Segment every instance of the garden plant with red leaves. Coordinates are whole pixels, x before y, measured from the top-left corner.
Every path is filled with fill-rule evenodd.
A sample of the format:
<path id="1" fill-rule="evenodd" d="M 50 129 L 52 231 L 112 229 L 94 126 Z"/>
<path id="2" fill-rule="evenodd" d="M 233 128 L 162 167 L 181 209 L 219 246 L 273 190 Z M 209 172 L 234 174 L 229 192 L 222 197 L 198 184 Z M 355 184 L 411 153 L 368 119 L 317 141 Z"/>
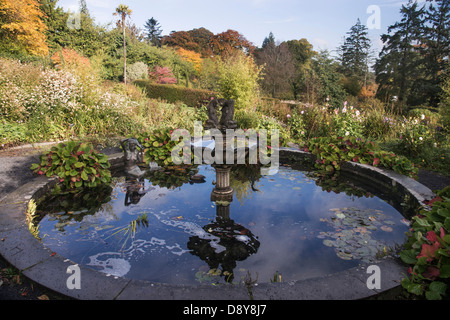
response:
<path id="1" fill-rule="evenodd" d="M 402 286 L 410 293 L 431 300 L 438 300 L 448 298 L 450 279 L 450 186 L 438 192 L 436 198 L 426 203 L 432 210 L 427 210 L 423 209 L 420 214 L 414 217 L 408 240 L 403 251 L 400 254 L 402 261 L 409 265 L 408 276 L 402 280 Z"/>

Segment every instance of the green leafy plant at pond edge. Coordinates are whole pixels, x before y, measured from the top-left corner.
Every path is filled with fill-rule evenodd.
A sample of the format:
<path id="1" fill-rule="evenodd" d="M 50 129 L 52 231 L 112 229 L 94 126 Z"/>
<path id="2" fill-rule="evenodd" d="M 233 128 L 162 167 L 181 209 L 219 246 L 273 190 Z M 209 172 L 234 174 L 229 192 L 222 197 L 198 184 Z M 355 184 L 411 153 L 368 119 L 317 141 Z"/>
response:
<path id="1" fill-rule="evenodd" d="M 147 133 L 142 135 L 137 138 L 142 145 L 145 149 L 144 156 L 144 160 L 147 164 L 153 161 L 157 163 L 161 166 L 170 166 L 174 164 L 172 157 L 172 150 L 184 139 L 181 137 L 176 141 L 172 141 L 172 134 L 175 129 L 167 128 L 152 131 L 151 133 Z"/>
<path id="2" fill-rule="evenodd" d="M 87 143 L 81 143 L 73 141 L 65 143 L 61 143 L 51 148 L 50 151 L 40 156 L 40 163 L 32 165 L 30 169 L 40 175 L 45 175 L 48 177 L 56 176 L 63 185 L 68 189 L 72 189 L 84 187 L 92 188 L 111 181 L 111 174 L 109 170 L 110 164 L 106 155 L 95 150 L 91 144 Z"/>
<path id="3" fill-rule="evenodd" d="M 302 150 L 310 152 L 317 158 L 315 167 L 326 172 L 332 173 L 339 170 L 344 162 L 349 161 L 390 169 L 413 178 L 417 176 L 418 172 L 418 168 L 410 161 L 406 158 L 380 149 L 380 147 L 373 142 L 362 138 L 350 137 L 339 137 L 334 136 L 330 137 L 322 137 L 310 139 L 304 146 Z"/>
<path id="4" fill-rule="evenodd" d="M 402 280 L 402 286 L 410 293 L 431 300 L 439 300 L 449 297 L 450 269 L 450 185 L 437 193 L 437 197 L 427 203 L 431 207 L 431 211 L 422 210 L 420 214 L 414 217 L 412 226 L 408 241 L 405 245 L 404 249 L 400 254 L 401 260 L 410 266 L 408 270 L 409 275 Z"/>

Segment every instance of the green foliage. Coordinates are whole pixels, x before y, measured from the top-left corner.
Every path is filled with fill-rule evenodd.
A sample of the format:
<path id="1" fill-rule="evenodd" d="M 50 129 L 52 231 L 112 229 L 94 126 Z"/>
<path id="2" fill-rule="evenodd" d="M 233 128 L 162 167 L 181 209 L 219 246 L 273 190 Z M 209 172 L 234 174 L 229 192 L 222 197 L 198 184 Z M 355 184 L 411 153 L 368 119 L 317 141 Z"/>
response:
<path id="1" fill-rule="evenodd" d="M 414 217 L 412 226 L 408 241 L 405 245 L 404 249 L 400 254 L 401 260 L 410 266 L 408 276 L 402 280 L 402 286 L 410 293 L 431 300 L 440 300 L 444 297 L 448 297 L 450 280 L 450 186 L 438 192 L 437 197 L 428 203 L 431 207 L 430 211 L 426 210 L 422 210 L 420 215 Z"/>
<path id="2" fill-rule="evenodd" d="M 371 41 L 368 37 L 368 28 L 358 19 L 356 24 L 352 27 L 340 48 L 341 54 L 340 58 L 342 67 L 344 74 L 358 81 L 362 82 L 363 78 L 368 72 L 368 58 L 371 45 Z"/>
<path id="3" fill-rule="evenodd" d="M 50 151 L 40 156 L 40 163 L 32 164 L 31 168 L 35 173 L 49 177 L 56 176 L 59 180 L 68 189 L 87 187 L 92 188 L 108 182 L 111 180 L 111 174 L 109 170 L 110 164 L 107 156 L 97 151 L 89 143 L 81 143 L 74 141 L 70 141 L 66 143 L 61 143 L 56 146 L 52 147 Z"/>
<path id="4" fill-rule="evenodd" d="M 152 99 L 161 99 L 171 103 L 175 103 L 179 101 L 184 103 L 190 107 L 197 107 L 203 104 L 208 103 L 210 99 L 214 94 L 214 93 L 208 90 L 195 89 L 177 86 L 173 85 L 155 84 L 145 80 L 138 80 L 133 83 L 138 86 L 144 88 L 147 92 L 148 97 Z"/>
<path id="5" fill-rule="evenodd" d="M 224 60 L 220 59 L 216 60 L 217 64 L 218 80 L 218 88 L 220 95 L 226 99 L 234 99 L 236 103 L 235 106 L 237 110 L 251 107 L 256 100 L 259 88 L 258 81 L 260 79 L 262 68 L 257 66 L 254 62 L 252 58 L 241 53 L 239 53 Z"/>
<path id="6" fill-rule="evenodd" d="M 155 162 L 159 165 L 165 167 L 174 165 L 172 157 L 172 150 L 184 139 L 181 137 L 176 141 L 172 141 L 172 134 L 175 129 L 169 128 L 164 128 L 155 130 L 150 133 L 139 136 L 138 139 L 139 141 L 145 149 L 144 154 L 144 160 L 146 163 Z"/>
<path id="7" fill-rule="evenodd" d="M 267 142 L 269 146 L 271 143 L 271 137 L 273 133 L 273 130 L 278 130 L 279 136 L 279 140 L 280 146 L 286 145 L 286 144 L 290 139 L 290 134 L 288 130 L 283 123 L 274 118 L 262 115 L 258 119 L 258 124 L 256 129 L 259 130 L 263 129 L 268 131 L 267 132 Z"/>
<path id="8" fill-rule="evenodd" d="M 26 126 L 22 124 L 20 124 L 13 122 L 8 122 L 4 121 L 6 122 L 0 122 L 0 146 L 3 146 L 9 144 L 19 143 L 25 141 L 26 141 L 27 136 L 26 135 Z"/>
<path id="9" fill-rule="evenodd" d="M 450 132 L 450 77 L 449 75 L 444 83 L 443 82 L 442 88 L 442 92 L 441 101 L 439 107 L 439 113 L 441 117 L 441 121 L 442 125 L 447 132 Z"/>
<path id="10" fill-rule="evenodd" d="M 292 115 L 288 115 L 288 124 L 290 128 L 291 137 L 295 140 L 303 143 L 305 141 L 307 132 L 305 123 L 304 119 L 302 115 L 305 111 L 300 111 L 300 112 L 296 110 Z"/>
<path id="11" fill-rule="evenodd" d="M 350 161 L 382 167 L 393 170 L 397 172 L 414 178 L 418 173 L 418 169 L 407 158 L 400 156 L 381 150 L 374 142 L 354 137 L 334 137 L 323 137 L 310 139 L 305 146 L 305 150 L 310 152 L 317 157 L 315 168 L 331 173 L 340 170 L 342 164 L 346 161 Z"/>

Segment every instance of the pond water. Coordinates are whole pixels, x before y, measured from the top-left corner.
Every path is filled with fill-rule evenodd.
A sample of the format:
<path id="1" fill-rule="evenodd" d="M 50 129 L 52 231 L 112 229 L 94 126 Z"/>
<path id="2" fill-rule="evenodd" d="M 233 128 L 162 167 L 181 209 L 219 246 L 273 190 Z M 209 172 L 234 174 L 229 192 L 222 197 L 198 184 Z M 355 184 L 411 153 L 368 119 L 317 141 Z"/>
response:
<path id="1" fill-rule="evenodd" d="M 192 173 L 192 168 L 172 168 L 171 172 L 157 171 L 138 179 L 116 177 L 111 185 L 88 193 L 64 194 L 50 196 L 37 207 L 42 216 L 39 229 L 43 244 L 55 252 L 75 262 L 114 276 L 174 284 L 225 283 L 238 283 L 249 277 L 260 282 L 299 280 L 341 271 L 356 266 L 362 262 L 371 262 L 405 242 L 408 223 L 400 213 L 384 201 L 356 188 L 343 192 L 333 191 L 308 173 L 281 166 L 277 175 L 261 176 L 257 170 L 242 166 L 231 169 L 230 182 L 234 191 L 232 202 L 215 202 L 210 199 L 216 177 L 215 169 L 210 166 L 198 166 Z M 205 183 L 189 182 L 189 176 L 195 173 L 205 176 Z"/>

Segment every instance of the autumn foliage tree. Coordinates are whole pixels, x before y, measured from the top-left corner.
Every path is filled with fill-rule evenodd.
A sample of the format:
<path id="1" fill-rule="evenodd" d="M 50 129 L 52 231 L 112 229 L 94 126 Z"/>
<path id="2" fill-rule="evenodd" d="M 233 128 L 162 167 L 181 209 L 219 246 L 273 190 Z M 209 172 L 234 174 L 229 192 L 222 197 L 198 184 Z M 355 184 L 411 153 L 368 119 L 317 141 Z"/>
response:
<path id="1" fill-rule="evenodd" d="M 165 67 L 155 66 L 154 71 L 149 72 L 150 79 L 154 81 L 159 84 L 176 84 L 177 80 L 174 76 L 172 71 L 169 67 Z"/>
<path id="2" fill-rule="evenodd" d="M 196 51 L 198 50 L 198 45 L 194 40 L 192 36 L 186 31 L 172 31 L 169 36 L 164 36 L 162 40 L 162 45 L 167 45 L 173 47 L 178 47 L 183 48 L 187 50 Z"/>
<path id="3" fill-rule="evenodd" d="M 46 43 L 46 38 L 45 33 L 47 28 L 42 19 L 44 14 L 40 11 L 38 0 L 0 0 L 0 49 L 14 53 L 23 53 L 33 55 L 44 56 L 48 55 L 48 47 Z"/>
<path id="4" fill-rule="evenodd" d="M 238 32 L 230 29 L 225 32 L 220 33 L 212 36 L 209 44 L 211 48 L 214 55 L 229 56 L 233 54 L 237 51 L 240 51 L 251 55 L 254 53 L 255 47 L 251 42 L 246 39 L 243 35 Z"/>
<path id="5" fill-rule="evenodd" d="M 229 56 L 239 51 L 249 54 L 253 54 L 256 47 L 241 34 L 234 30 L 229 30 L 218 34 L 214 34 L 210 31 L 204 28 L 199 28 L 188 31 L 175 31 L 164 37 L 162 41 L 163 45 L 167 45 L 172 47 L 183 48 L 190 51 L 200 53 L 203 58 L 214 56 Z"/>
<path id="6" fill-rule="evenodd" d="M 200 54 L 196 52 L 182 48 L 177 49 L 177 53 L 181 56 L 183 60 L 189 62 L 193 64 L 194 68 L 197 72 L 200 72 L 202 65 L 202 59 Z"/>

